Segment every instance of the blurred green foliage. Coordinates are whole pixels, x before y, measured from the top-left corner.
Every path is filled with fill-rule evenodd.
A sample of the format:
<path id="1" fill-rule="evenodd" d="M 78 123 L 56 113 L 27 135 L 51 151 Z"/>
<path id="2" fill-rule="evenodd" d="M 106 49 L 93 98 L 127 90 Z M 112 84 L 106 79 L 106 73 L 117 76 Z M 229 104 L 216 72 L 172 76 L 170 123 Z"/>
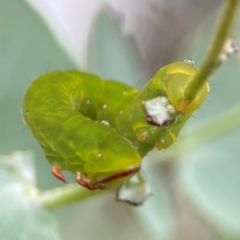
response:
<path id="1" fill-rule="evenodd" d="M 44 239 L 49 240 L 59 240 L 60 238 L 57 221 L 53 216 L 31 200 L 30 196 L 37 194 L 37 190 L 34 185 L 35 175 L 34 167 L 32 166 L 33 160 L 33 154 L 26 152 L 16 152 L 9 156 L 4 156 L 0 157 L 0 229 L 1 239 L 6 240 L 15 240 L 13 239 L 25 240 L 29 239 L 36 240 L 40 240 Z"/>
<path id="2" fill-rule="evenodd" d="M 177 171 L 177 176 L 179 183 L 179 187 L 183 192 L 187 198 L 188 202 L 193 209 L 214 231 L 225 239 L 240 239 L 240 191 L 237 190 L 240 183 L 240 150 L 238 146 L 240 139 L 240 94 L 235 90 L 240 88 L 240 83 L 238 80 L 240 73 L 240 68 L 236 58 L 231 58 L 211 77 L 210 84 L 211 89 L 206 102 L 200 110 L 190 121 L 192 126 L 189 126 L 188 133 L 198 125 L 202 126 L 213 118 L 216 122 L 214 129 L 207 129 L 198 136 L 188 136 L 188 142 L 198 141 L 199 138 L 204 141 L 204 137 L 207 139 L 212 132 L 221 132 L 224 134 L 209 142 L 204 143 L 192 152 L 180 159 Z M 210 33 L 211 25 L 205 26 L 202 30 L 205 34 L 200 37 L 201 33 L 195 34 L 195 40 L 189 49 L 183 54 L 190 53 L 197 62 L 201 62 L 209 44 L 210 40 Z M 225 132 L 226 125 L 233 125 L 237 127 Z M 232 109 L 237 112 L 232 116 L 229 111 Z M 217 123 L 221 121 L 222 125 Z M 237 31 L 235 35 L 237 38 Z"/>
<path id="3" fill-rule="evenodd" d="M 47 163 L 43 161 L 44 157 L 39 146 L 29 133 L 27 129 L 23 124 L 22 118 L 20 110 L 23 95 L 27 87 L 33 79 L 42 74 L 54 69 L 76 69 L 76 67 L 63 49 L 59 45 L 43 22 L 29 6 L 24 1 L 2 0 L 0 2 L 0 91 L 0 112 L 2 113 L 0 117 L 0 150 L 1 154 L 8 154 L 17 149 L 26 150 L 32 149 L 37 155 L 37 167 L 40 171 L 39 178 L 40 187 L 46 187 L 52 178 L 50 174 L 45 172 L 48 167 Z"/>

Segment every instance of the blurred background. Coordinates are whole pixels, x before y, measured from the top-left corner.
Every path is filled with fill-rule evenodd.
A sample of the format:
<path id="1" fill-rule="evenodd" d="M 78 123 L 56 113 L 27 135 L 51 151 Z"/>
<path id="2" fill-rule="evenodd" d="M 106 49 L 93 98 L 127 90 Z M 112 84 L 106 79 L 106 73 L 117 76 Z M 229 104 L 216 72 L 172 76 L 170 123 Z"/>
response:
<path id="1" fill-rule="evenodd" d="M 219 11 L 224 1 L 214 0 L 122 0 L 67 0 L 29 0 L 25 1 L 7 0 L 0 0 L 0 155 L 7 155 L 17 150 L 31 150 L 35 156 L 37 185 L 42 191 L 63 185 L 52 177 L 49 166 L 40 148 L 29 131 L 22 122 L 21 111 L 21 101 L 26 88 L 34 78 L 49 71 L 59 69 L 77 69 L 98 74 L 104 78 L 116 79 L 140 88 L 164 65 L 192 57 L 199 66 L 211 41 L 212 35 L 219 17 Z M 240 108 L 239 55 L 230 59 L 210 80 L 211 91 L 205 104 L 192 118 L 187 124 L 175 145 L 169 149 L 160 152 L 154 151 L 145 159 L 143 165 L 153 189 L 154 195 L 142 206 L 134 208 L 125 204 L 116 202 L 113 192 L 52 211 L 59 223 L 59 229 L 62 239 L 106 240 L 111 239 L 162 240 L 217 240 L 240 239 L 240 151 L 239 146 L 240 138 L 240 119 L 231 118 L 229 111 Z M 203 127 L 208 123 L 221 121 L 221 117 L 228 120 L 221 125 L 216 124 L 214 131 L 216 136 L 212 139 L 208 134 L 212 128 Z M 239 21 L 237 18 L 232 37 L 239 43 Z M 233 121 L 237 122 L 238 128 L 229 129 Z"/>

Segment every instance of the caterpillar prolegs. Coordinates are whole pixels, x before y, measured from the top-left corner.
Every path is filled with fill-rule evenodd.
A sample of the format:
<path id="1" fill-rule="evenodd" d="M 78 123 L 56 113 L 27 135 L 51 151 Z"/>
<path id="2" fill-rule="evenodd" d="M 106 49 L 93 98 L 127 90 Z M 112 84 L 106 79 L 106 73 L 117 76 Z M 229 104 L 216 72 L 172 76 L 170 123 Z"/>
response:
<path id="1" fill-rule="evenodd" d="M 60 170 L 67 170 L 75 174 L 77 183 L 91 190 L 103 189 L 112 184 L 117 185 L 121 184 L 140 170 L 142 158 L 156 146 L 159 150 L 167 148 L 176 141 L 179 132 L 193 112 L 201 106 L 209 90 L 209 85 L 205 84 L 192 101 L 188 101 L 184 95 L 186 87 L 197 70 L 194 66 L 185 62 L 175 62 L 160 69 L 141 91 L 116 81 L 110 80 L 104 81 L 97 76 L 77 71 L 55 71 L 42 75 L 31 83 L 24 96 L 22 110 L 24 121 L 42 148 L 48 161 L 52 167 L 53 174 L 62 181 L 66 182 Z"/>

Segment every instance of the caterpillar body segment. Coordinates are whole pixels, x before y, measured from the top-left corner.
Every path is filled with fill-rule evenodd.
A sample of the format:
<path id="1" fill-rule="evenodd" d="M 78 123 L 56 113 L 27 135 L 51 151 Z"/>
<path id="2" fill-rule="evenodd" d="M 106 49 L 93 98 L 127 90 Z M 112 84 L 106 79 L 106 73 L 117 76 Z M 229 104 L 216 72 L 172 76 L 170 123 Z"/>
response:
<path id="1" fill-rule="evenodd" d="M 24 121 L 42 147 L 50 165 L 62 170 L 68 170 L 76 174 L 80 183 L 79 173 L 82 173 L 83 178 L 82 182 L 91 182 L 89 189 L 94 189 L 95 185 L 100 186 L 99 182 L 110 177 L 123 172 L 132 174 L 132 169 L 140 169 L 141 158 L 139 154 L 129 141 L 124 138 L 113 128 L 102 124 L 101 121 L 106 119 L 111 125 L 115 125 L 113 120 L 111 108 L 111 101 L 108 100 L 105 88 L 109 84 L 113 82 L 104 82 L 96 76 L 74 71 L 62 72 L 58 71 L 49 73 L 39 77 L 29 87 L 24 97 L 22 109 Z M 121 86 L 124 91 L 123 99 L 127 99 L 132 97 L 130 94 L 124 95 L 130 88 L 120 83 L 115 83 L 119 87 Z"/>

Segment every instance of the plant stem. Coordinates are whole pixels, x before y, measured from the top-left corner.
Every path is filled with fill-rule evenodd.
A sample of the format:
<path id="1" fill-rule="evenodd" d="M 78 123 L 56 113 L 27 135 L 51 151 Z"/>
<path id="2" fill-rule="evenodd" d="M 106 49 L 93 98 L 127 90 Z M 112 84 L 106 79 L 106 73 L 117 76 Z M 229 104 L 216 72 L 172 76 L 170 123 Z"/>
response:
<path id="1" fill-rule="evenodd" d="M 213 40 L 209 50 L 198 72 L 197 72 L 188 86 L 185 93 L 186 99 L 190 101 L 194 99 L 198 93 L 198 92 L 202 87 L 208 80 L 209 76 L 212 74 L 215 69 L 219 56 L 227 39 L 229 35 L 234 18 L 235 14 L 236 16 L 237 6 L 240 0 L 225 0 L 225 4 L 224 6 L 222 15 L 217 29 Z"/>
<path id="2" fill-rule="evenodd" d="M 40 196 L 37 201 L 40 205 L 47 209 L 51 209 L 59 207 L 65 205 L 77 202 L 93 196 L 95 196 L 101 193 L 103 193 L 103 191 L 91 191 L 86 189 L 82 187 L 77 184 L 70 184 L 68 185 L 63 186 L 65 187 L 60 187 L 50 190 L 43 192 Z"/>

